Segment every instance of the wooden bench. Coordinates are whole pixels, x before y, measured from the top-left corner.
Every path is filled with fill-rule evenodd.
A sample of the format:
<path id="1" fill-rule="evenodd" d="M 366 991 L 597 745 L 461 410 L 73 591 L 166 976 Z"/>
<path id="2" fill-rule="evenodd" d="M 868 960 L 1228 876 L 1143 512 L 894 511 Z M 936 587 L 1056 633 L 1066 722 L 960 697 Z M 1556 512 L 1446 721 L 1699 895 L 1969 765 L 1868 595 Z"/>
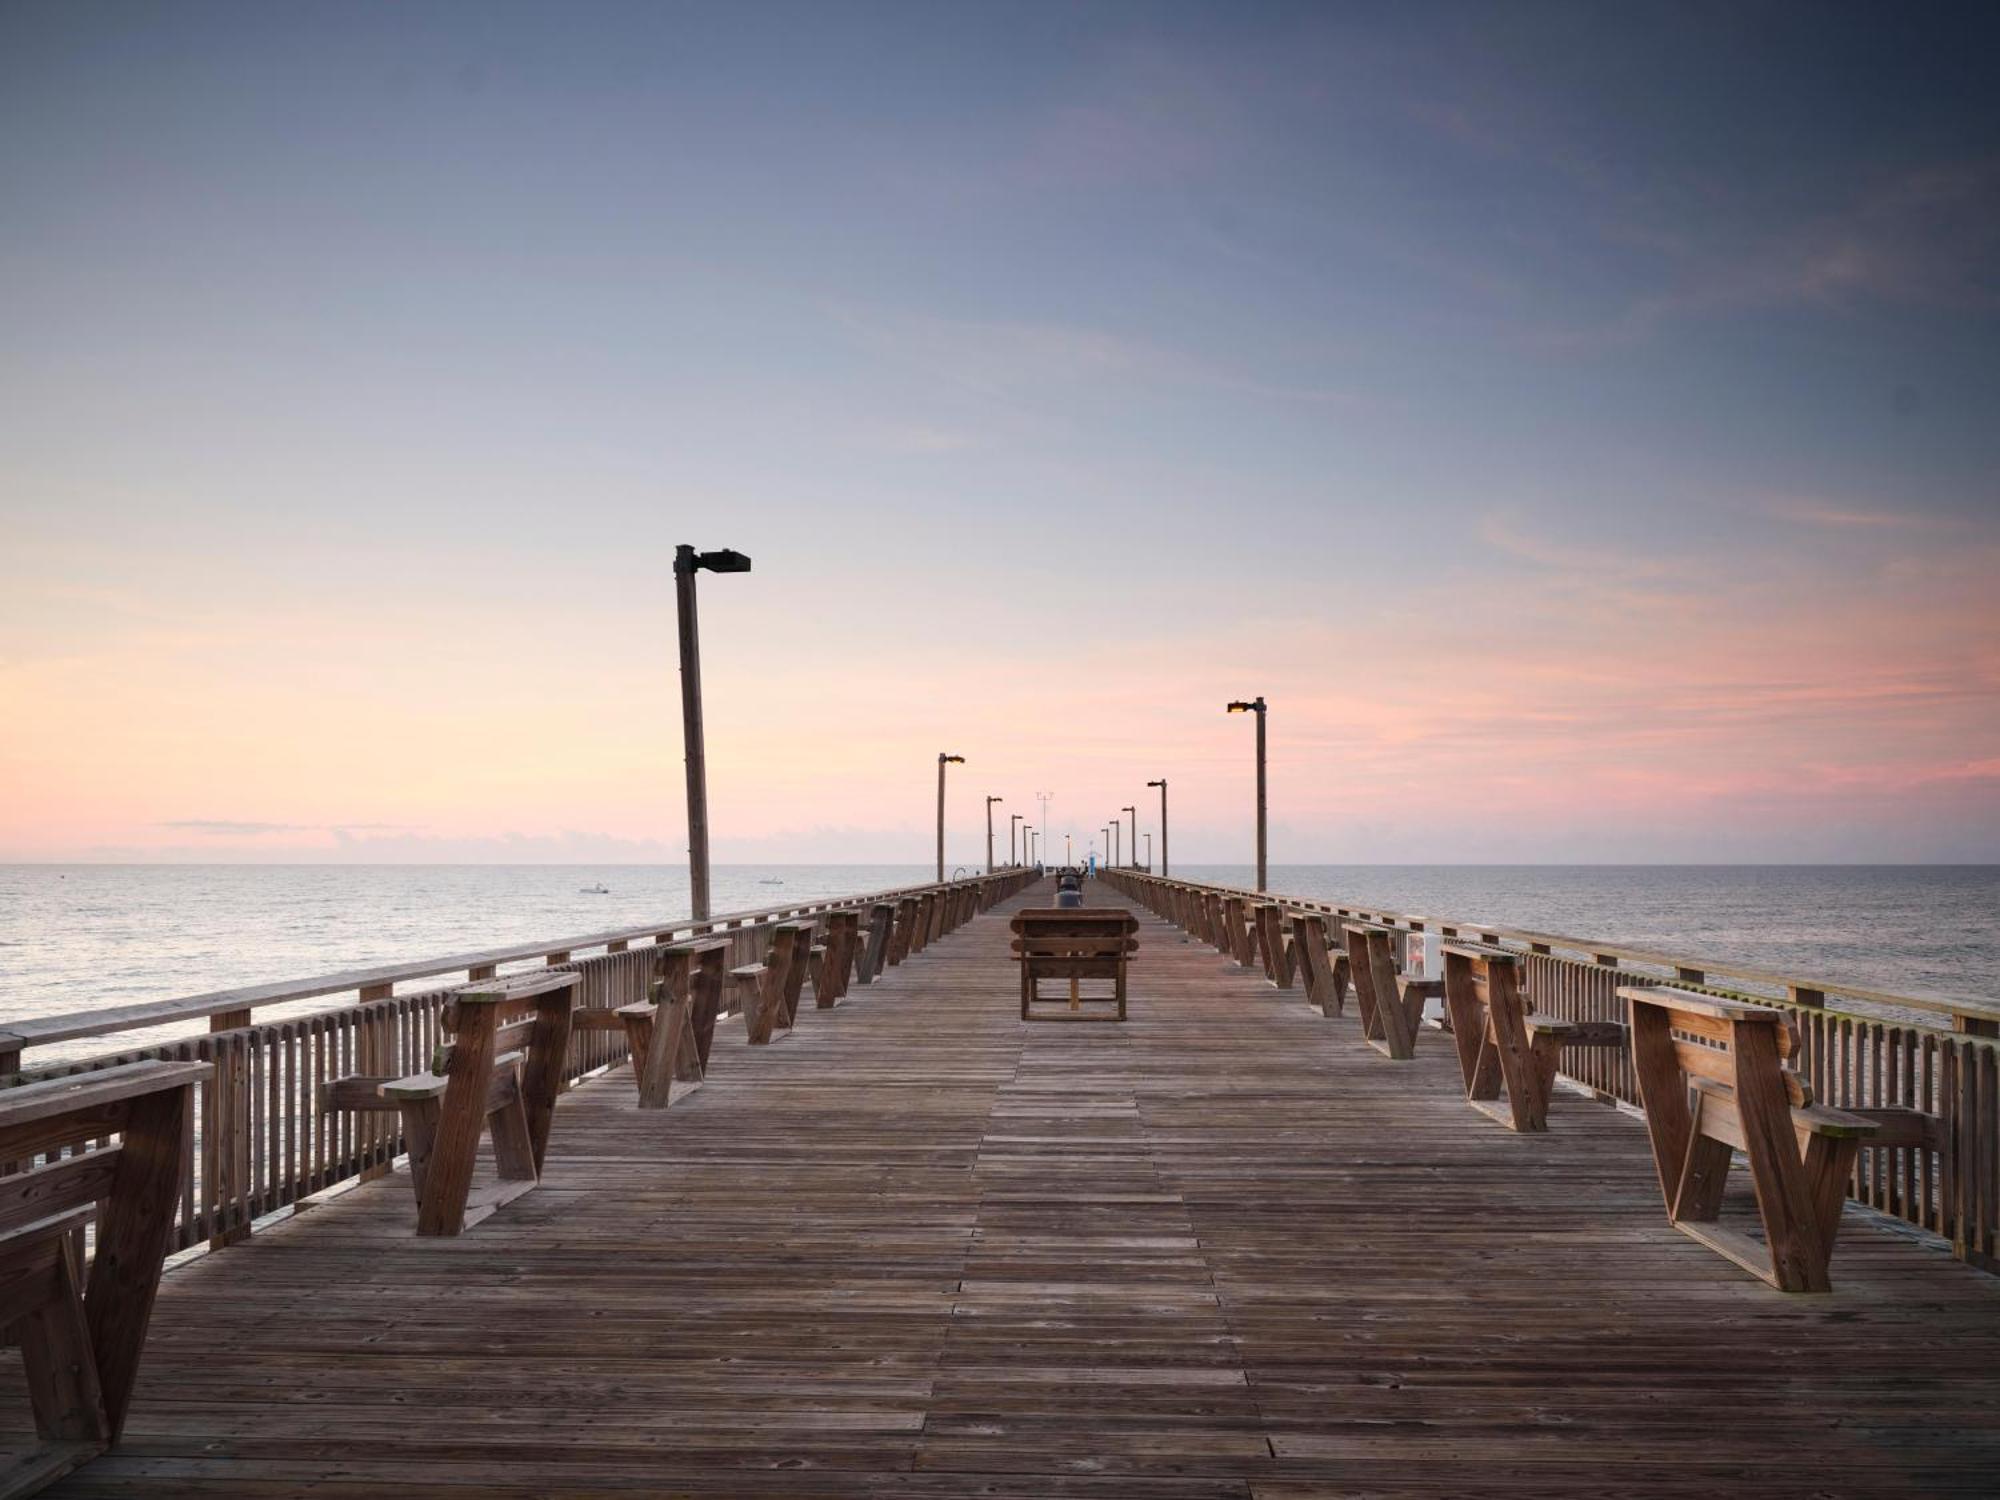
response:
<path id="1" fill-rule="evenodd" d="M 50 1159 L 0 1179 L 0 1326 L 21 1349 L 40 1449 L 17 1459 L 4 1475 L 5 1494 L 28 1495 L 117 1443 L 126 1419 L 164 1260 L 172 1240 L 194 1118 L 193 1086 L 211 1079 L 212 1063 L 144 1061 L 0 1090 L 0 1161 Z M 86 1278 L 81 1263 L 83 1229 L 97 1216 L 96 1248 Z M 83 1149 L 116 1133 L 119 1143 Z"/>
<path id="2" fill-rule="evenodd" d="M 1256 944 L 1267 978 L 1279 989 L 1293 988 L 1294 950 L 1288 945 L 1284 907 L 1274 902 L 1259 903 L 1255 910 L 1255 928 Z"/>
<path id="3" fill-rule="evenodd" d="M 1782 1291 L 1829 1292 L 1828 1266 L 1856 1154 L 1881 1128 L 1874 1119 L 1814 1105 L 1810 1088 L 1788 1062 L 1798 1043 L 1789 1017 L 1777 1009 L 1661 986 L 1618 989 L 1628 1005 L 1634 1067 L 1669 1221 L 1680 1230 Z M 1718 1223 L 1733 1151 L 1745 1153 L 1764 1233 L 1764 1243 Z"/>
<path id="4" fill-rule="evenodd" d="M 783 922 L 773 926 L 771 947 L 765 962 L 732 968 L 728 977 L 739 987 L 749 1043 L 763 1046 L 789 1035 L 795 1022 L 798 1003 L 811 959 L 812 922 Z"/>
<path id="5" fill-rule="evenodd" d="M 559 969 L 520 974 L 475 984 L 453 993 L 440 1014 L 441 1030 L 453 1040 L 437 1047 L 429 1071 L 398 1078 L 354 1076 L 326 1084 L 321 1103 L 326 1110 L 397 1111 L 409 1160 L 419 1236 L 456 1236 L 538 1185 L 556 1100 L 563 1090 L 579 974 Z M 475 1192 L 472 1185 L 481 1135 L 491 1136 L 496 1182 Z"/>
<path id="6" fill-rule="evenodd" d="M 892 966 L 902 964 L 920 945 L 917 940 L 917 932 L 920 904 L 917 897 L 906 896 L 898 899 L 895 908 L 893 930 L 887 961 Z"/>
<path id="7" fill-rule="evenodd" d="M 870 905 L 867 931 L 857 950 L 854 979 L 857 984 L 868 985 L 880 974 L 888 961 L 889 949 L 895 921 L 896 904 L 885 901 Z"/>
<path id="8" fill-rule="evenodd" d="M 1127 970 L 1130 955 L 1137 950 L 1138 919 L 1128 911 L 1112 908 L 1023 909 L 1011 919 L 1012 950 L 1021 967 L 1021 1019 L 1098 1019 L 1124 1021 L 1127 1017 Z M 1067 1007 L 1054 1015 L 1033 1010 L 1040 1000 L 1039 983 L 1045 979 L 1068 979 Z M 1080 990 L 1081 979 L 1111 979 L 1114 991 L 1109 996 L 1084 996 Z M 1116 1016 L 1086 1016 L 1081 1009 L 1084 1004 L 1113 1004 Z"/>
<path id="9" fill-rule="evenodd" d="M 1616 1022 L 1582 1022 L 1538 1015 L 1521 988 L 1519 955 L 1492 945 L 1448 942 L 1443 947 L 1445 1005 L 1470 1105 L 1514 1131 L 1544 1131 L 1563 1046 L 1626 1046 L 1626 1027 Z"/>
<path id="10" fill-rule="evenodd" d="M 1221 898 L 1221 940 L 1224 951 L 1241 966 L 1248 967 L 1254 962 L 1254 934 L 1248 910 L 1248 903 L 1243 896 L 1227 895 Z"/>
<path id="11" fill-rule="evenodd" d="M 826 913 L 823 950 L 813 972 L 813 985 L 816 1007 L 822 1009 L 835 1007 L 846 994 L 859 949 L 860 930 L 858 910 L 848 909 Z"/>
<path id="12" fill-rule="evenodd" d="M 651 1001 L 620 1007 L 614 1014 L 627 1035 L 640 1108 L 663 1108 L 701 1087 L 713 1043 L 714 1027 L 723 1002 L 729 940 L 717 938 L 661 946 Z"/>
<path id="13" fill-rule="evenodd" d="M 1413 1059 L 1416 1036 L 1422 1023 L 1426 1002 L 1443 994 L 1443 981 L 1399 974 L 1393 944 L 1395 934 L 1390 929 L 1366 923 L 1344 923 L 1343 930 L 1365 1041 L 1394 1060 Z"/>
<path id="14" fill-rule="evenodd" d="M 1308 1003 L 1329 1018 L 1342 1015 L 1351 972 L 1351 963 L 1345 948 L 1330 949 L 1327 940 L 1325 916 L 1321 912 L 1292 912 L 1291 921 L 1293 932 L 1292 949 L 1305 980 Z"/>

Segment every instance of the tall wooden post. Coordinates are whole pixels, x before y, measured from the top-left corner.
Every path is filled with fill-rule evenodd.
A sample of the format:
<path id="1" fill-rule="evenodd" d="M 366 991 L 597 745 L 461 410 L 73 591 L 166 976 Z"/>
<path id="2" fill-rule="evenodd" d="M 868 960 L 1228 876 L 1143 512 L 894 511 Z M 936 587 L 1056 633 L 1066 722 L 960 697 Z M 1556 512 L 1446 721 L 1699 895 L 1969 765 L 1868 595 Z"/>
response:
<path id="1" fill-rule="evenodd" d="M 987 829 L 986 872 L 990 874 L 994 873 L 993 817 L 992 807 L 995 802 L 1003 801 L 1004 797 L 988 795 L 986 799 L 986 807 Z"/>
<path id="2" fill-rule="evenodd" d="M 692 917 L 699 921 L 711 916 L 709 846 L 695 576 L 697 569 L 695 548 L 683 543 L 677 547 L 674 568 L 676 583 L 688 814 L 688 847 Z"/>
<path id="3" fill-rule="evenodd" d="M 752 559 L 728 548 L 699 553 L 690 545 L 682 544 L 676 547 L 675 566 L 687 787 L 691 914 L 696 921 L 704 921 L 711 915 L 709 850 L 704 743 L 695 584 L 695 574 L 702 569 L 726 573 L 749 572 Z"/>
<path id="4" fill-rule="evenodd" d="M 1126 845 L 1127 862 L 1132 867 L 1136 868 L 1138 860 L 1138 832 L 1136 826 L 1136 808 L 1129 805 L 1120 810 L 1129 816 L 1131 826 L 1129 839 Z"/>
<path id="5" fill-rule="evenodd" d="M 1169 876 L 1168 814 L 1167 803 L 1167 780 L 1163 778 L 1154 781 L 1149 781 L 1147 786 L 1157 786 L 1160 791 L 1161 810 L 1160 815 L 1160 865 L 1158 873 L 1163 879 Z"/>
<path id="6" fill-rule="evenodd" d="M 936 880 L 941 885 L 944 880 L 944 844 L 946 777 L 946 767 L 948 763 L 963 763 L 963 757 L 940 752 L 938 758 L 936 853 Z"/>
<path id="7" fill-rule="evenodd" d="M 1010 814 L 1010 867 L 1019 867 L 1020 863 L 1018 843 L 1019 828 L 1022 821 L 1022 815 L 1016 814 Z"/>
<path id="8" fill-rule="evenodd" d="M 1256 843 L 1257 891 L 1262 894 L 1268 890 L 1267 865 L 1267 751 L 1266 734 L 1267 708 L 1261 694 L 1256 700 L 1257 804 L 1257 838 Z"/>
<path id="9" fill-rule="evenodd" d="M 1228 713 L 1248 712 L 1256 717 L 1256 846 L 1257 892 L 1267 891 L 1267 815 L 1266 736 L 1267 703 L 1261 695 L 1252 701 L 1235 700 L 1225 706 Z"/>

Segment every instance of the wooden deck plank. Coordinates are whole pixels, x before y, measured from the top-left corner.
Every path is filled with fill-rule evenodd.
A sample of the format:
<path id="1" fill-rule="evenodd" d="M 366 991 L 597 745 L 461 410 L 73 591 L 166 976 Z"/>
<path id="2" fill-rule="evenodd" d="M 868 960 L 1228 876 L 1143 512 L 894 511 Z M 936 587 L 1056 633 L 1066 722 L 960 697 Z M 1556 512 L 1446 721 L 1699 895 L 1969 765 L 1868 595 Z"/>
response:
<path id="1" fill-rule="evenodd" d="M 123 1447 L 55 1486 L 51 1495 L 611 1495 L 1108 1497 L 1153 1500 L 1711 1493 L 1753 1483 L 1765 1494 L 1987 1494 L 2000 1459 L 2000 1283 L 1856 1209 L 1841 1232 L 1830 1297 L 1784 1297 L 1668 1227 L 1638 1122 L 1560 1094 L 1546 1136 L 1500 1132 L 1465 1106 L 1451 1049 L 1432 1036 L 1411 1062 L 1389 1063 L 1362 1042 L 1354 1015 L 1332 1019 L 1143 913 L 1129 1023 L 1089 1028 L 1021 1024 L 1005 916 L 1044 892 L 996 908 L 824 1011 L 807 1010 L 784 1047 L 748 1048 L 736 1021 L 718 1041 L 707 1086 L 669 1111 L 638 1111 L 624 1070 L 575 1090 L 558 1107 L 544 1184 L 457 1240 L 417 1240 L 401 1175 L 366 1185 L 167 1278 Z M 3 1411 L 27 1430 L 16 1374 Z"/>

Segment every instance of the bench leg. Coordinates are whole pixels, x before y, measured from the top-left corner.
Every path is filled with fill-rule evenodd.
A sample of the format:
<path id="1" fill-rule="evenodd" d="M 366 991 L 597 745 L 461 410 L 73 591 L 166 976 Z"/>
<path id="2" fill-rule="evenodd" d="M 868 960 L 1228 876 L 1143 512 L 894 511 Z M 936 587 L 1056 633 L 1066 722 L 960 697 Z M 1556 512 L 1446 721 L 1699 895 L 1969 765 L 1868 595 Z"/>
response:
<path id="1" fill-rule="evenodd" d="M 1479 1001 L 1469 963 L 1459 956 L 1447 954 L 1445 958 L 1445 1006 L 1468 1100 L 1479 1097 L 1473 1091 L 1485 1042 L 1484 1006 Z"/>
<path id="2" fill-rule="evenodd" d="M 537 1176 L 544 1161 L 556 1103 L 563 1090 L 573 1022 L 573 1005 L 577 991 L 573 987 L 538 997 L 535 1019 L 520 1087 Z"/>
<path id="3" fill-rule="evenodd" d="M 1731 1148 L 1725 1143 L 1704 1133 L 1702 1116 L 1706 1098 L 1697 1096 L 1689 1127 L 1687 1146 L 1669 1215 L 1674 1222 L 1710 1223 L 1718 1219 L 1732 1157 Z"/>
<path id="4" fill-rule="evenodd" d="M 1845 1204 L 1848 1184 L 1860 1146 L 1858 1139 L 1812 1135 L 1805 1146 L 1804 1168 L 1820 1241 L 1830 1258 Z"/>
<path id="5" fill-rule="evenodd" d="M 698 1027 L 693 1001 L 677 1008 L 676 1021 L 667 1051 L 668 1070 L 672 1081 L 699 1083 L 705 1080 L 705 1069 L 700 1042 L 697 1035 Z"/>
<path id="6" fill-rule="evenodd" d="M 1390 1058 L 1397 1060 L 1410 1060 L 1414 1055 L 1414 1036 L 1407 1007 L 1397 987 L 1394 974 L 1384 962 L 1371 962 L 1368 977 L 1375 992 L 1372 1005 L 1373 1035 Z"/>
<path id="7" fill-rule="evenodd" d="M 438 1104 L 429 1164 L 419 1196 L 418 1231 L 419 1236 L 455 1236 L 462 1232 L 480 1137 L 484 1131 L 496 1052 L 492 1007 L 481 1005 L 467 1008 L 461 1015 L 444 1091 Z"/>
<path id="8" fill-rule="evenodd" d="M 1403 1015 L 1404 1033 L 1410 1040 L 1412 1051 L 1414 1047 L 1414 1041 L 1421 1028 L 1427 1000 L 1420 991 L 1413 990 L 1407 993 L 1399 993 L 1398 1002 Z"/>
<path id="9" fill-rule="evenodd" d="M 525 1099 L 518 1087 L 510 1099 L 502 1103 L 487 1116 L 487 1127 L 492 1142 L 498 1178 L 505 1181 L 538 1181 L 538 1169 Z"/>
<path id="10" fill-rule="evenodd" d="M 420 1210 L 425 1196 L 430 1163 L 434 1152 L 440 1105 L 436 1099 L 422 1099 L 403 1102 L 399 1108 L 402 1130 L 410 1162 L 412 1186 Z"/>
<path id="11" fill-rule="evenodd" d="M 1503 1082 L 1499 1048 L 1493 1036 L 1490 1021 L 1483 1019 L 1472 1039 L 1474 1058 L 1466 1092 L 1469 1101 L 1491 1101 L 1499 1098 Z"/>
<path id="12" fill-rule="evenodd" d="M 20 1345 L 37 1433 L 44 1442 L 105 1443 L 108 1424 L 69 1235 L 45 1239 L 35 1246 L 34 1264 L 28 1274 L 33 1279 L 49 1278 L 54 1284 L 49 1297 L 5 1331 L 6 1340 Z"/>
<path id="13" fill-rule="evenodd" d="M 1516 1131 L 1540 1131 L 1546 1129 L 1545 1097 L 1539 1083 L 1540 1063 L 1526 1035 L 1525 1009 L 1510 965 L 1488 965 L 1487 1028 L 1508 1096 L 1510 1121 Z"/>
<path id="14" fill-rule="evenodd" d="M 635 1082 L 643 1092 L 645 1070 L 645 1060 L 650 1049 L 658 1008 L 656 1000 L 652 1015 L 621 1013 Z"/>
<path id="15" fill-rule="evenodd" d="M 180 1165 L 191 1146 L 193 1090 L 188 1086 L 133 1100 L 110 1192 L 101 1212 L 95 1256 L 89 1271 L 85 1308 L 108 1427 L 107 1440 L 115 1443 L 123 1427 L 174 1221 L 174 1206 L 180 1195 Z"/>
<path id="16" fill-rule="evenodd" d="M 668 1105 L 677 1064 L 691 1042 L 689 1035 L 690 1019 L 686 1001 L 664 993 L 649 1030 L 645 1053 L 634 1055 L 639 1067 L 638 1091 L 640 1108 L 663 1108 Z"/>
<path id="17" fill-rule="evenodd" d="M 763 985 L 759 982 L 748 987 L 744 996 L 744 1013 L 748 1045 L 764 1045 L 769 1043 L 771 1034 L 771 1019 L 767 1010 Z"/>
<path id="18" fill-rule="evenodd" d="M 1555 1079 L 1559 1069 L 1562 1040 L 1554 1034 L 1539 1033 L 1530 1040 L 1531 1062 L 1530 1081 L 1534 1096 L 1530 1100 L 1532 1116 L 1536 1122 L 1531 1128 L 1545 1131 Z"/>
<path id="19" fill-rule="evenodd" d="M 1732 1028 L 1732 1044 L 1737 1056 L 1736 1106 L 1769 1249 L 1774 1282 L 1784 1291 L 1830 1291 L 1827 1270 L 1831 1247 L 1822 1232 L 1820 1212 L 1808 1183 L 1791 1118 L 1790 1105 L 1780 1082 L 1782 1061 L 1768 1027 L 1737 1023 Z"/>

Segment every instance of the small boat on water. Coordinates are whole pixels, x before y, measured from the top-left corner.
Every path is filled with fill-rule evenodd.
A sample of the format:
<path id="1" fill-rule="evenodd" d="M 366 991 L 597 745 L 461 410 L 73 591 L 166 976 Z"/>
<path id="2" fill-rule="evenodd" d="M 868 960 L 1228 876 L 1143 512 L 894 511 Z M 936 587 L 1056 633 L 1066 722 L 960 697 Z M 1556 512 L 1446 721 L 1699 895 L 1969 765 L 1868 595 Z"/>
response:
<path id="1" fill-rule="evenodd" d="M 785 882 L 779 878 L 760 878 L 758 883 L 768 885 L 781 885 Z"/>
<path id="2" fill-rule="evenodd" d="M 596 885 L 578 888 L 580 893 L 589 894 L 610 894 L 609 888 L 600 882 Z"/>

